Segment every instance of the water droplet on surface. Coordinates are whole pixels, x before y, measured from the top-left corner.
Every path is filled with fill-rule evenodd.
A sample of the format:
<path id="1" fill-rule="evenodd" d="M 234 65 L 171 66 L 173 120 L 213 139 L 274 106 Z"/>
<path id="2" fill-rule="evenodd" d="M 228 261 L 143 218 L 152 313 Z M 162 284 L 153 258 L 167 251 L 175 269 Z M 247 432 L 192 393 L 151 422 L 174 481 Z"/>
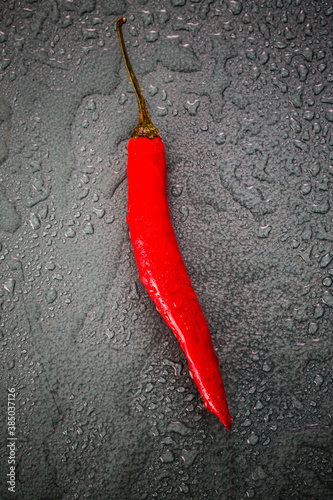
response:
<path id="1" fill-rule="evenodd" d="M 310 323 L 309 326 L 309 333 L 311 334 L 315 334 L 318 330 L 318 325 L 315 323 Z"/>
<path id="2" fill-rule="evenodd" d="M 188 111 L 190 116 L 196 116 L 197 114 L 198 109 L 200 105 L 200 101 L 198 100 L 196 100 L 192 103 L 188 101 L 184 104 L 184 108 Z"/>
<path id="3" fill-rule="evenodd" d="M 332 279 L 329 277 L 325 277 L 322 282 L 324 286 L 329 287 L 332 285 Z"/>
<path id="4" fill-rule="evenodd" d="M 146 32 L 145 39 L 147 42 L 152 43 L 158 40 L 159 36 L 159 33 L 156 31 L 152 31 L 147 33 Z"/>
<path id="5" fill-rule="evenodd" d="M 314 317 L 315 319 L 319 319 L 324 315 L 325 311 L 324 307 L 320 304 L 317 304 L 314 309 Z"/>
<path id="6" fill-rule="evenodd" d="M 326 85 L 322 83 L 318 83 L 320 84 L 316 84 L 313 88 L 313 91 L 314 95 L 318 95 L 325 89 Z"/>
<path id="7" fill-rule="evenodd" d="M 178 197 L 181 196 L 181 195 L 183 191 L 183 187 L 179 185 L 175 186 L 174 185 L 171 189 L 171 193 L 174 197 Z"/>
<path id="8" fill-rule="evenodd" d="M 157 107 L 157 115 L 161 117 L 164 116 L 166 116 L 168 113 L 168 109 L 164 107 Z"/>
<path id="9" fill-rule="evenodd" d="M 261 401 L 257 401 L 256 406 L 255 404 L 255 409 L 258 410 L 260 410 L 264 408 L 264 406 L 262 402 Z"/>
<path id="10" fill-rule="evenodd" d="M 227 2 L 227 6 L 230 11 L 235 15 L 239 15 L 242 12 L 243 6 L 241 2 L 237 0 L 230 0 Z"/>
<path id="11" fill-rule="evenodd" d="M 263 65 L 267 63 L 269 59 L 269 54 L 265 51 L 263 52 L 259 55 L 259 60 Z"/>
<path id="12" fill-rule="evenodd" d="M 7 366 L 8 370 L 12 370 L 15 366 L 15 360 L 10 360 L 8 361 L 7 362 Z"/>
<path id="13" fill-rule="evenodd" d="M 310 193 L 312 189 L 312 188 L 311 184 L 307 183 L 304 184 L 303 183 L 300 189 L 300 190 L 304 196 L 305 195 L 306 195 Z"/>
<path id="14" fill-rule="evenodd" d="M 154 16 L 151 12 L 147 11 L 142 11 L 141 13 L 141 17 L 143 22 L 143 26 L 146 28 L 147 28 L 154 23 Z"/>
<path id="15" fill-rule="evenodd" d="M 226 139 L 226 134 L 223 132 L 219 133 L 216 137 L 215 142 L 217 145 L 223 145 L 225 143 Z"/>
<path id="16" fill-rule="evenodd" d="M 57 296 L 57 291 L 55 289 L 51 288 L 47 290 L 45 294 L 45 299 L 48 304 L 51 304 L 56 300 Z"/>
<path id="17" fill-rule="evenodd" d="M 48 205 L 40 205 L 38 208 L 38 214 L 41 219 L 45 219 L 47 217 L 48 211 Z"/>
<path id="18" fill-rule="evenodd" d="M 257 80 L 261 74 L 261 70 L 257 66 L 253 66 L 250 71 L 249 73 L 251 77 L 255 80 Z"/>
<path id="19" fill-rule="evenodd" d="M 92 208 L 92 212 L 96 214 L 99 219 L 103 218 L 103 217 L 105 214 L 105 210 L 103 209 Z"/>
<path id="20" fill-rule="evenodd" d="M 90 174 L 94 173 L 95 169 L 95 167 L 91 165 L 90 165 L 83 167 L 79 170 L 83 173 L 86 174 Z"/>
<path id="21" fill-rule="evenodd" d="M 329 253 L 327 253 L 321 258 L 320 263 L 320 267 L 323 268 L 327 267 L 330 263 L 332 260 L 332 258 Z"/>
<path id="22" fill-rule="evenodd" d="M 11 278 L 3 282 L 3 286 L 7 292 L 9 292 L 10 295 L 13 295 L 15 287 L 15 280 Z"/>
<path id="23" fill-rule="evenodd" d="M 171 422 L 168 424 L 167 431 L 168 432 L 174 432 L 183 436 L 189 435 L 191 432 L 189 428 L 185 426 L 182 422 Z"/>
<path id="24" fill-rule="evenodd" d="M 76 233 L 74 229 L 70 227 L 68 228 L 64 231 L 64 235 L 68 238 L 74 238 L 76 235 Z"/>
<path id="25" fill-rule="evenodd" d="M 248 438 L 247 441 L 247 443 L 253 446 L 257 444 L 259 440 L 258 436 L 253 432 L 252 432 Z"/>
<path id="26" fill-rule="evenodd" d="M 0 31 L 0 43 L 2 43 L 6 42 L 7 38 L 7 36 L 4 32 Z"/>
<path id="27" fill-rule="evenodd" d="M 179 487 L 179 488 L 181 492 L 186 494 L 189 493 L 190 489 L 189 491 L 189 486 L 187 484 L 183 483 L 181 483 Z"/>
<path id="28" fill-rule="evenodd" d="M 55 274 L 51 277 L 54 277 L 52 278 L 58 281 L 62 281 L 63 279 L 63 275 L 59 274 Z"/>
<path id="29" fill-rule="evenodd" d="M 303 118 L 309 121 L 310 121 L 314 118 L 315 114 L 313 111 L 309 110 L 308 110 L 303 113 Z"/>
<path id="30" fill-rule="evenodd" d="M 299 122 L 293 117 L 291 117 L 289 121 L 289 124 L 292 129 L 295 133 L 300 133 L 302 129 L 300 122 Z"/>
<path id="31" fill-rule="evenodd" d="M 115 216 L 113 215 L 110 216 L 105 218 L 104 221 L 107 224 L 112 224 L 115 220 Z"/>
<path id="32" fill-rule="evenodd" d="M 258 233 L 258 238 L 268 238 L 269 235 L 272 229 L 272 226 L 268 225 L 267 226 L 263 226 L 259 228 Z"/>
<path id="33" fill-rule="evenodd" d="M 92 224 L 88 222 L 86 223 L 82 226 L 82 230 L 85 234 L 90 235 L 94 233 L 94 229 Z"/>
<path id="34" fill-rule="evenodd" d="M 267 475 L 262 466 L 258 466 L 254 471 L 252 474 L 252 477 L 254 481 L 262 480 L 266 479 Z"/>
<path id="35" fill-rule="evenodd" d="M 77 195 L 77 199 L 80 200 L 84 199 L 85 198 L 86 198 L 89 193 L 89 189 L 87 188 L 83 188 L 81 189 L 80 189 Z"/>
<path id="36" fill-rule="evenodd" d="M 96 108 L 96 102 L 92 99 L 90 99 L 87 104 L 87 109 L 90 110 L 95 110 Z"/>
<path id="37" fill-rule="evenodd" d="M 183 460 L 186 467 L 192 466 L 192 465 L 194 462 L 199 453 L 198 450 L 194 449 L 190 449 L 190 450 L 183 449 L 181 453 L 181 457 Z"/>
<path id="38" fill-rule="evenodd" d="M 307 249 L 299 253 L 300 256 L 308 266 L 311 266 L 312 264 L 311 258 L 313 246 L 311 244 Z"/>
<path id="39" fill-rule="evenodd" d="M 174 457 L 173 453 L 169 450 L 165 450 L 167 451 L 163 452 L 160 458 L 160 460 L 164 463 L 170 463 L 174 462 Z"/>
<path id="40" fill-rule="evenodd" d="M 148 383 L 146 387 L 145 392 L 149 393 L 154 389 L 154 385 L 152 383 Z"/>
<path id="41" fill-rule="evenodd" d="M 333 122 L 333 109 L 332 109 L 325 111 L 325 117 L 327 121 L 332 122 Z"/>
<path id="42" fill-rule="evenodd" d="M 149 93 L 151 96 L 155 96 L 158 92 L 159 91 L 158 87 L 155 87 L 151 85 L 149 88 Z"/>
<path id="43" fill-rule="evenodd" d="M 128 99 L 126 95 L 124 94 L 123 94 L 119 97 L 118 102 L 120 105 L 124 105 Z"/>
<path id="44" fill-rule="evenodd" d="M 31 226 L 34 230 L 36 230 L 40 228 L 40 221 L 38 217 L 35 213 L 31 213 L 29 217 L 29 222 Z"/>
<path id="45" fill-rule="evenodd" d="M 187 219 L 189 215 L 189 211 L 188 207 L 183 206 L 179 208 L 179 211 L 182 216 L 180 219 L 181 222 L 185 222 Z"/>
<path id="46" fill-rule="evenodd" d="M 325 214 L 329 211 L 330 207 L 330 204 L 328 198 L 323 198 L 320 204 L 314 204 L 312 208 L 314 213 Z"/>
<path id="47" fill-rule="evenodd" d="M 324 292 L 322 298 L 323 301 L 328 307 L 333 308 L 333 296 L 328 290 Z"/>
<path id="48" fill-rule="evenodd" d="M 320 375 L 316 375 L 314 379 L 314 383 L 319 387 L 321 386 L 324 380 L 323 379 Z"/>

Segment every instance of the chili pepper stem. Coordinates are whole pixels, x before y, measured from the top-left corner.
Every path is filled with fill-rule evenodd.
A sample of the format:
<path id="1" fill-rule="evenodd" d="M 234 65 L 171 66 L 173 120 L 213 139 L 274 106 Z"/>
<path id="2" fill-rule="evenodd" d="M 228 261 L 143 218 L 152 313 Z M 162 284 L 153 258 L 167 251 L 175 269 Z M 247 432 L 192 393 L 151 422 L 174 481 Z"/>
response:
<path id="1" fill-rule="evenodd" d="M 122 30 L 122 25 L 128 21 L 124 16 L 117 19 L 117 29 L 120 45 L 127 70 L 137 98 L 139 109 L 139 119 L 137 127 L 133 131 L 131 135 L 133 139 L 140 137 L 146 137 L 152 139 L 155 137 L 160 137 L 159 131 L 152 123 L 142 91 L 133 70 L 124 41 Z"/>

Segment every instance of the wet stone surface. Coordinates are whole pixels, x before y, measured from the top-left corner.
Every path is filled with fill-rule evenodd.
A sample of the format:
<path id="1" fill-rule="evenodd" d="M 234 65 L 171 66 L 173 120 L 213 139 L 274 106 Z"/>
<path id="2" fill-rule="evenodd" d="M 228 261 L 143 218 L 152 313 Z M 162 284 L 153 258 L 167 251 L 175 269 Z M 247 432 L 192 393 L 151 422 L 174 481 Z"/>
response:
<path id="1" fill-rule="evenodd" d="M 333 207 L 333 8 L 329 0 L 270 0 L 266 2 L 207 0 L 0 1 L 0 354 L 3 370 L 1 389 L 1 499 L 15 497 L 7 488 L 8 460 L 6 414 L 7 388 L 16 388 L 16 498 L 27 500 L 87 498 L 105 500 L 169 499 L 332 499 L 333 476 L 332 445 Z M 183 257 L 209 325 L 219 361 L 234 424 L 228 432 L 213 414 L 208 413 L 189 374 L 186 358 L 141 284 L 128 235 L 127 212 L 126 144 L 137 121 L 137 104 L 122 60 L 115 28 L 116 18 L 121 15 L 129 17 L 123 34 L 154 123 L 159 129 L 166 147 L 170 212 Z"/>

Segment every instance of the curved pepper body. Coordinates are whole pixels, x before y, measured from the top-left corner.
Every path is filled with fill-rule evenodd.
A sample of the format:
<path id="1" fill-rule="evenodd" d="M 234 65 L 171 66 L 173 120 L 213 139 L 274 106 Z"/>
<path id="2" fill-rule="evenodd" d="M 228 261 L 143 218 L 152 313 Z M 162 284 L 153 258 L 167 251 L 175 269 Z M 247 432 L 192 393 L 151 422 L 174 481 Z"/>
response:
<path id="1" fill-rule="evenodd" d="M 135 139 L 131 138 L 128 145 L 128 221 L 130 232 L 130 236 L 141 280 L 165 321 L 175 334 L 188 360 L 191 373 L 204 401 L 205 407 L 216 415 L 228 429 L 232 425 L 217 357 L 215 353 L 209 329 L 188 275 L 177 242 L 171 221 L 167 199 L 165 150 L 162 140 L 158 137 L 151 139 L 144 137 L 139 137 Z"/>

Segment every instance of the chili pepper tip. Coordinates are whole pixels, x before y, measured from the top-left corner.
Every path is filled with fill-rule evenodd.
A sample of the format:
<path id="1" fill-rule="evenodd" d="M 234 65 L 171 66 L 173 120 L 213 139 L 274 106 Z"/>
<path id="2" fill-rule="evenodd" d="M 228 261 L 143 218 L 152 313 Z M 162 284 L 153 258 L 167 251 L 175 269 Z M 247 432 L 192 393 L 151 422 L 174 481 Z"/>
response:
<path id="1" fill-rule="evenodd" d="M 228 416 L 219 417 L 224 426 L 229 430 L 230 430 L 232 424 L 232 420 L 230 416 L 231 415 L 226 415 Z"/>

